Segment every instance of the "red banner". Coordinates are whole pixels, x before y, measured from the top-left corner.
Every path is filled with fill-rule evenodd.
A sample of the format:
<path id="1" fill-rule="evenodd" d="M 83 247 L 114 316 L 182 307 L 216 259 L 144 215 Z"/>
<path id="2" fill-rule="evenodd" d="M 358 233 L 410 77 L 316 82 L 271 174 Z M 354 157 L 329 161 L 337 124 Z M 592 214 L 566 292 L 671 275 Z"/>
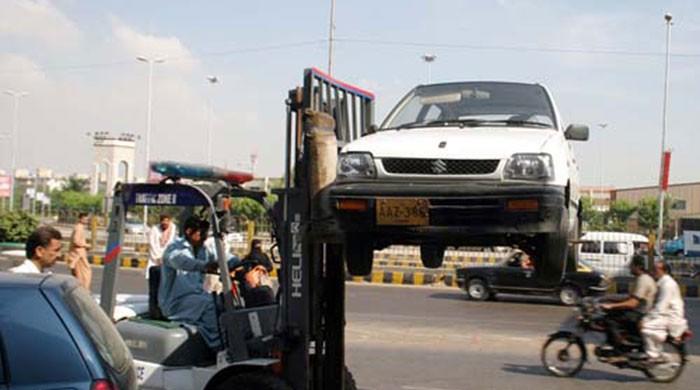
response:
<path id="1" fill-rule="evenodd" d="M 11 187 L 12 178 L 8 175 L 1 175 L 0 178 L 0 198 L 8 198 L 10 197 Z"/>
<path id="2" fill-rule="evenodd" d="M 663 191 L 667 191 L 669 184 L 670 165 L 671 159 L 671 151 L 665 151 L 663 155 L 663 159 L 662 172 L 661 181 L 660 185 L 661 185 Z"/>

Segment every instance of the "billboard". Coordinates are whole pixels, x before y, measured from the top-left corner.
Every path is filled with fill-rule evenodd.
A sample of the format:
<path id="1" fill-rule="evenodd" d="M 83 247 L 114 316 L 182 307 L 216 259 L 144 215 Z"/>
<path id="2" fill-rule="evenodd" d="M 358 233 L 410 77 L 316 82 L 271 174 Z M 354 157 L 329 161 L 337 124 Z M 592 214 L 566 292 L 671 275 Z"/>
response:
<path id="1" fill-rule="evenodd" d="M 12 177 L 8 175 L 0 175 L 0 198 L 9 198 L 10 196 L 11 189 Z"/>

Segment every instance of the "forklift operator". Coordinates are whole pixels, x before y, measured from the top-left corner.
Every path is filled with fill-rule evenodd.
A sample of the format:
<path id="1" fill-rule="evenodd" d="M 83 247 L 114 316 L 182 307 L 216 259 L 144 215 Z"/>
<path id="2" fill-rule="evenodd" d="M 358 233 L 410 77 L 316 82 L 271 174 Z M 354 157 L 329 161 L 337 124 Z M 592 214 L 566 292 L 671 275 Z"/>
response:
<path id="1" fill-rule="evenodd" d="M 183 230 L 184 234 L 169 245 L 164 252 L 163 258 L 161 282 L 158 292 L 158 302 L 163 315 L 170 320 L 185 322 L 196 326 L 210 348 L 218 350 L 221 344 L 217 323 L 217 317 L 215 303 L 211 295 L 203 289 L 204 272 L 213 272 L 218 269 L 215 254 L 204 245 L 209 227 L 209 223 L 193 215 L 185 221 Z"/>

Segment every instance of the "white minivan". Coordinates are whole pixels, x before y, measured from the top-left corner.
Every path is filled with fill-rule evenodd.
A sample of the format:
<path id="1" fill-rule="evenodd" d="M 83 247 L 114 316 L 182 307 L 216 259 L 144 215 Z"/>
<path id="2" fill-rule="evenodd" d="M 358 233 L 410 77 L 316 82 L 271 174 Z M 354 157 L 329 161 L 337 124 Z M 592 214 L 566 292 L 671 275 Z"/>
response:
<path id="1" fill-rule="evenodd" d="M 604 274 L 609 277 L 624 276 L 630 276 L 629 265 L 632 257 L 636 253 L 646 253 L 648 249 L 648 238 L 639 234 L 616 232 L 588 232 L 583 235 L 581 239 L 582 243 L 578 246 L 579 262 L 580 263 Z"/>

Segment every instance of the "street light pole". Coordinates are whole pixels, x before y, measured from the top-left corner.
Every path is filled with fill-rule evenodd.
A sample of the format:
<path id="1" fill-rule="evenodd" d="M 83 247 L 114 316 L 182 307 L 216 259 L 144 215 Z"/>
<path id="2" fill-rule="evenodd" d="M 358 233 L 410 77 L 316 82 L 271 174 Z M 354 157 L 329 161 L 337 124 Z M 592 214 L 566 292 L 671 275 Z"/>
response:
<path id="1" fill-rule="evenodd" d="M 333 51 L 334 34 L 335 26 L 335 0 L 331 0 L 330 18 L 329 29 L 329 40 L 328 63 L 328 75 L 332 75 Z"/>
<path id="2" fill-rule="evenodd" d="M 138 56 L 137 60 L 148 64 L 147 97 L 147 112 L 145 156 L 145 179 L 148 180 L 150 169 L 149 165 L 150 157 L 150 138 L 152 123 L 152 88 L 153 68 L 154 64 L 164 63 L 165 59 L 161 58 L 150 58 L 142 56 Z M 144 226 L 147 225 L 148 211 L 148 206 L 144 206 L 143 219 Z"/>
<path id="3" fill-rule="evenodd" d="M 665 160 L 664 155 L 666 148 L 667 116 L 667 109 L 669 89 L 670 55 L 670 38 L 672 22 L 672 15 L 667 12 L 664 16 L 666 24 L 666 58 L 664 80 L 664 92 L 662 114 L 662 134 L 661 143 L 660 166 L 660 178 L 659 183 L 658 226 L 656 243 L 658 253 L 661 254 L 661 241 L 663 236 L 664 226 L 663 222 L 664 216 L 665 191 L 663 181 Z"/>
<path id="4" fill-rule="evenodd" d="M 601 198 L 601 203 L 603 200 L 603 179 L 604 173 L 602 145 L 603 146 L 602 138 L 602 134 L 600 137 L 599 148 L 598 158 L 599 162 L 599 195 Z M 607 128 L 608 123 L 599 123 L 598 126 L 601 130 L 601 132 Z M 601 207 L 602 210 L 602 204 Z"/>
<path id="5" fill-rule="evenodd" d="M 431 82 L 431 64 L 436 60 L 437 56 L 434 54 L 425 53 L 420 57 L 426 62 L 427 66 L 427 83 L 430 84 Z"/>
<path id="6" fill-rule="evenodd" d="M 207 126 L 207 164 L 211 166 L 212 164 L 212 141 L 213 123 L 213 107 L 211 93 L 208 99 Z M 219 82 L 219 79 L 215 76 L 207 76 L 208 81 L 212 86 Z"/>
<path id="7" fill-rule="evenodd" d="M 17 140 L 18 136 L 19 118 L 19 108 L 20 98 L 28 95 L 28 92 L 22 91 L 6 90 L 5 93 L 13 98 L 13 123 L 11 139 L 11 158 L 10 181 L 10 191 L 9 210 L 12 211 L 14 206 L 15 184 L 16 156 L 18 144 Z"/>

